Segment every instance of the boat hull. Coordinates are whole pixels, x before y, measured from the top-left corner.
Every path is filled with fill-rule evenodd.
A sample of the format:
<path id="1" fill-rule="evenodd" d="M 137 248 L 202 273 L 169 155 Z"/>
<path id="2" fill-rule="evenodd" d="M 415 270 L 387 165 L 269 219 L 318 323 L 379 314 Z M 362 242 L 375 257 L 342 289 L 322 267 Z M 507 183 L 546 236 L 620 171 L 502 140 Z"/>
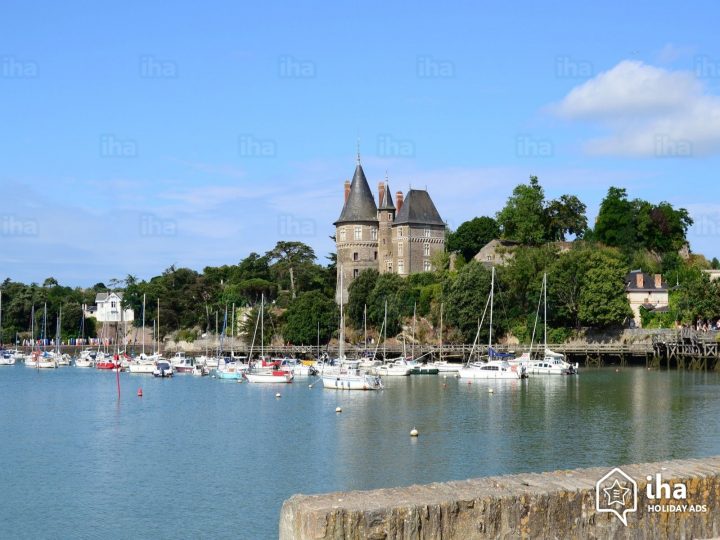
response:
<path id="1" fill-rule="evenodd" d="M 283 372 L 261 373 L 244 373 L 243 376 L 248 382 L 253 383 L 290 383 L 293 379 L 293 373 Z"/>
<path id="2" fill-rule="evenodd" d="M 323 387 L 327 389 L 350 390 L 361 390 L 365 391 L 378 390 L 382 389 L 382 384 L 378 377 L 369 375 L 359 375 L 355 376 L 339 375 L 327 375 L 322 377 Z"/>

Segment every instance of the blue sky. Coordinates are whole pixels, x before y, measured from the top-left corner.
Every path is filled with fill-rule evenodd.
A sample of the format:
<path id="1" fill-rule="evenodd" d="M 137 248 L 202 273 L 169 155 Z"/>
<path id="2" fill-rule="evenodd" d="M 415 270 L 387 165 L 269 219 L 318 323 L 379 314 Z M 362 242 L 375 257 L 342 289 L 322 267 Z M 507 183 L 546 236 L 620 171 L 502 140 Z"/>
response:
<path id="1" fill-rule="evenodd" d="M 427 186 L 442 216 L 454 227 L 476 215 L 494 215 L 516 185 L 536 173 L 550 198 L 574 192 L 588 205 L 591 220 L 610 184 L 626 187 L 631 196 L 688 207 L 697 222 L 690 236 L 694 251 L 720 257 L 720 192 L 717 176 L 720 148 L 720 43 L 716 36 L 720 8 L 714 2 L 607 2 L 595 7 L 567 1 L 527 5 L 502 2 L 324 3 L 150 2 L 94 3 L 5 2 L 0 9 L 0 278 L 38 282 L 51 275 L 69 285 L 87 285 L 131 274 L 147 279 L 173 264 L 195 268 L 235 263 L 252 251 L 265 252 L 279 240 L 302 240 L 313 246 L 321 260 L 334 248 L 329 238 L 342 204 L 343 181 L 352 175 L 358 138 L 364 167 L 373 191 L 387 170 L 392 191 Z"/>

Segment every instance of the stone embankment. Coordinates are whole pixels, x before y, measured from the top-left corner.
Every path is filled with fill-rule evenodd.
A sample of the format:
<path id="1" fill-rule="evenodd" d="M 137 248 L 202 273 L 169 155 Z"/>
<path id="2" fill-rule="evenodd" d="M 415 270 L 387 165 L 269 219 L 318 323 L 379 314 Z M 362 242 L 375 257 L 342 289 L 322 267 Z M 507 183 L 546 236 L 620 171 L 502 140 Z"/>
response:
<path id="1" fill-rule="evenodd" d="M 463 540 L 501 538 L 574 538 L 582 539 L 627 538 L 649 539 L 712 538 L 720 535 L 720 457 L 623 466 L 622 471 L 637 482 L 637 511 L 627 513 L 627 526 L 614 514 L 596 510 L 596 484 L 613 468 L 599 468 L 504 476 L 373 491 L 338 493 L 311 496 L 297 495 L 284 502 L 280 516 L 279 535 L 281 540 L 400 540 L 422 539 Z M 677 487 L 685 485 L 686 499 L 673 499 L 669 493 L 680 495 Z M 630 491 L 625 502 L 631 509 Z M 601 490 L 602 505 L 606 505 L 605 494 Z M 653 477 L 649 491 L 647 477 Z"/>

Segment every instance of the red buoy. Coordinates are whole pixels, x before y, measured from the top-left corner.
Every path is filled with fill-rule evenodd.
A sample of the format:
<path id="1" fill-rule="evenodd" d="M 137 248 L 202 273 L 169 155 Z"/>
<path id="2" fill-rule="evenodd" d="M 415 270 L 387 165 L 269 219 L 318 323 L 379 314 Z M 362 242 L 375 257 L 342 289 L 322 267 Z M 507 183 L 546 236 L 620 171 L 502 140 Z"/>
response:
<path id="1" fill-rule="evenodd" d="M 139 397 L 143 397 L 143 393 L 142 388 L 139 388 L 137 392 L 137 396 Z"/>

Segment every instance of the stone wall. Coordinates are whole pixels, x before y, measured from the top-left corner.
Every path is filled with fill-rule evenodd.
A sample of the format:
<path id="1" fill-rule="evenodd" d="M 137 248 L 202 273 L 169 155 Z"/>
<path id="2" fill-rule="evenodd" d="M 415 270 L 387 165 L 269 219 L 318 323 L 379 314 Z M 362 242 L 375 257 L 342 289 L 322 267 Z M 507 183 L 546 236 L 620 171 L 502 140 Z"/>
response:
<path id="1" fill-rule="evenodd" d="M 312 496 L 297 495 L 284 502 L 280 517 L 279 534 L 281 540 L 437 539 L 536 538 L 577 538 L 581 539 L 620 538 L 711 538 L 720 535 L 720 457 L 623 466 L 622 470 L 636 481 L 638 486 L 637 512 L 629 514 L 627 527 L 613 514 L 597 512 L 595 504 L 596 483 L 610 471 L 611 467 L 533 474 L 523 474 L 363 492 L 336 493 Z M 650 500 L 646 494 L 647 476 L 662 475 L 662 482 L 670 484 L 684 483 L 687 488 L 687 501 Z M 650 512 L 649 505 L 678 504 L 706 505 L 707 512 Z"/>

